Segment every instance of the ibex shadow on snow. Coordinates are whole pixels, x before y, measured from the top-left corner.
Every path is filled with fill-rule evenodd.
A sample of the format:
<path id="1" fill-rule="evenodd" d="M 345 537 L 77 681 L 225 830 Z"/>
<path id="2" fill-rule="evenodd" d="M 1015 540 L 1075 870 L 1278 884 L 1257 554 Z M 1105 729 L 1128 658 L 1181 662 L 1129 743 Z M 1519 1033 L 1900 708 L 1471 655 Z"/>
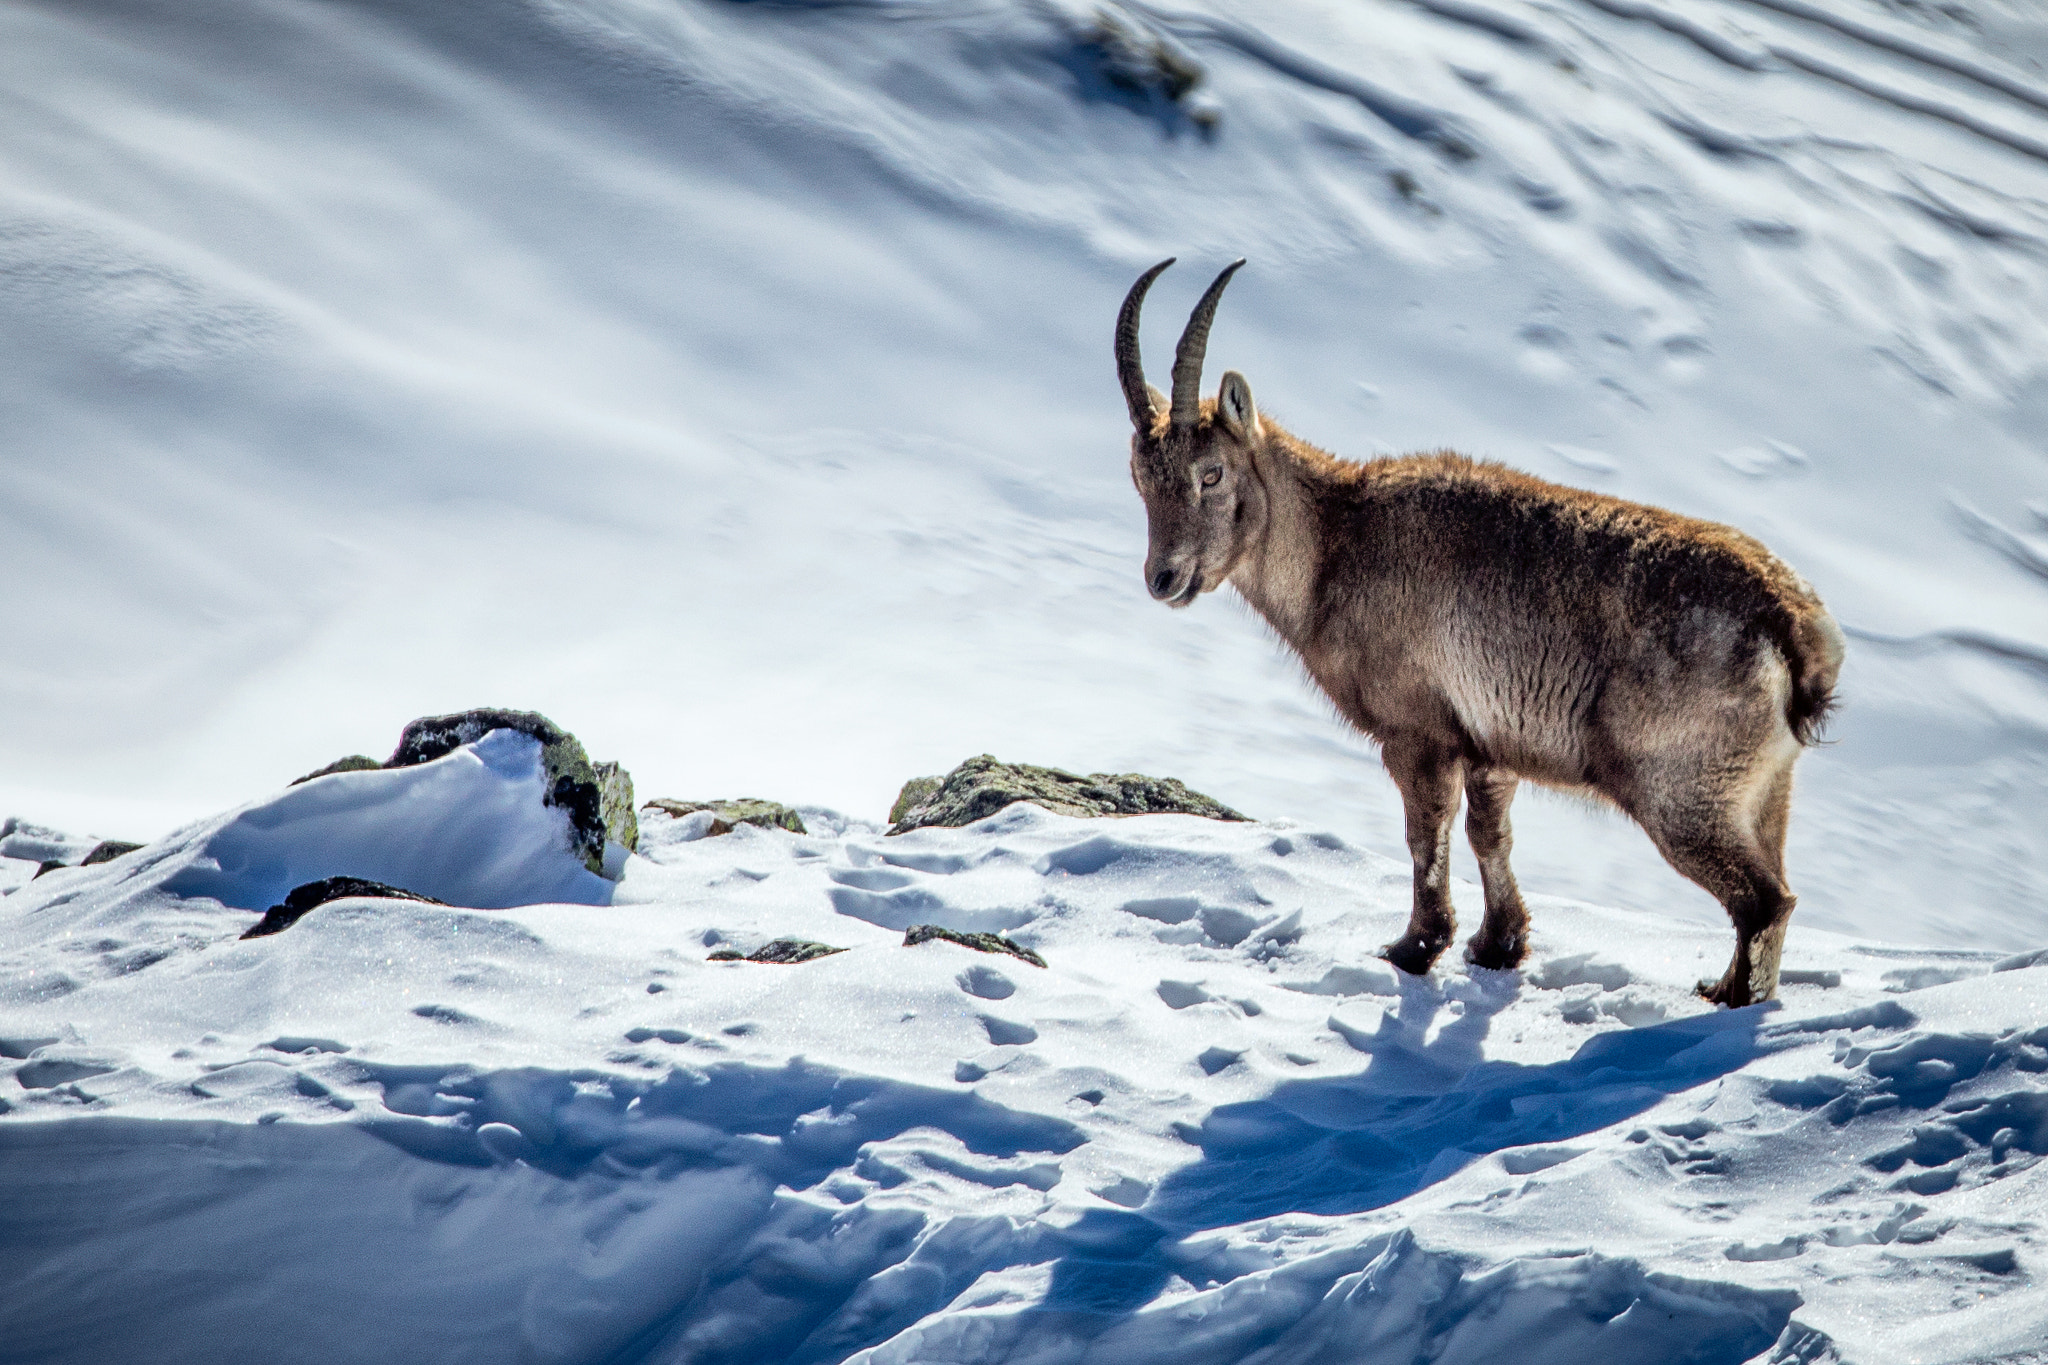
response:
<path id="1" fill-rule="evenodd" d="M 1732 528 L 1581 490 L 1447 452 L 1353 463 L 1335 458 L 1263 418 L 1242 375 L 1226 372 L 1213 400 L 1199 395 L 1206 340 L 1220 295 L 1242 260 L 1224 270 L 1201 298 L 1177 346 L 1171 399 L 1146 385 L 1137 342 L 1142 298 L 1171 259 L 1142 274 L 1124 300 L 1114 338 L 1118 373 L 1134 426 L 1131 471 L 1149 518 L 1145 581 L 1153 597 L 1179 608 L 1228 581 L 1293 649 L 1342 715 L 1377 742 L 1403 800 L 1415 881 L 1411 922 L 1383 955 L 1404 972 L 1427 973 L 1456 929 L 1448 888 L 1451 828 L 1463 792 L 1467 834 L 1481 869 L 1486 914 L 1466 956 L 1482 968 L 1514 968 L 1526 955 L 1528 916 L 1510 869 L 1509 805 L 1521 780 L 1607 799 L 1640 824 L 1672 866 L 1720 900 L 1736 926 L 1736 951 L 1724 976 L 1700 992 L 1732 1008 L 1773 997 L 1793 899 L 1782 860 L 1795 761 L 1828 711 L 1844 651 L 1842 633 L 1808 584 L 1754 539 Z"/>

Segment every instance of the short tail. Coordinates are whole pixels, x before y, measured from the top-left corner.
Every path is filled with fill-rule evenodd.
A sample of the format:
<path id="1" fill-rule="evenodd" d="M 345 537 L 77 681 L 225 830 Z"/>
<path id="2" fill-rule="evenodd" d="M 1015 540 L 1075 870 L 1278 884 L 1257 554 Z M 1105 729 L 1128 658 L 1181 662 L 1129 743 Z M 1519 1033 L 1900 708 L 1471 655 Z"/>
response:
<path id="1" fill-rule="evenodd" d="M 1786 707 L 1788 725 L 1800 744 L 1810 746 L 1819 742 L 1819 735 L 1836 704 L 1834 689 L 1845 653 L 1845 640 L 1841 629 L 1824 607 L 1817 603 L 1793 616 L 1788 638 L 1784 643 L 1792 684 Z"/>

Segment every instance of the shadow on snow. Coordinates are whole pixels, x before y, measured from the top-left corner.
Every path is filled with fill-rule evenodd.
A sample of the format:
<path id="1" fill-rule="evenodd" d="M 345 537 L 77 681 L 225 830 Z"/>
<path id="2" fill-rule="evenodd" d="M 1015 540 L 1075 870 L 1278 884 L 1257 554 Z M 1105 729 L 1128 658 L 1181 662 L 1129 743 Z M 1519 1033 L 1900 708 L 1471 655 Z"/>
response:
<path id="1" fill-rule="evenodd" d="M 1429 1039 L 1426 1034 L 1443 1002 L 1430 986 L 1405 980 L 1402 1003 L 1371 1032 L 1331 1024 L 1372 1061 L 1358 1074 L 1283 1082 L 1267 1098 L 1219 1106 L 1180 1133 L 1202 1156 L 1164 1179 L 1140 1211 L 1091 1211 L 1064 1234 L 1070 1249 L 1056 1264 L 1040 1311 L 1118 1316 L 1133 1313 L 1156 1297 L 1174 1275 L 1214 1282 L 1234 1278 L 1233 1267 L 1168 1256 L 1169 1246 L 1192 1234 L 1292 1212 L 1333 1215 L 1363 1212 L 1402 1200 L 1495 1151 L 1570 1140 L 1642 1112 L 1665 1098 L 1735 1071 L 1762 1051 L 1759 1009 L 1715 1013 L 1595 1036 L 1566 1061 L 1539 1066 L 1483 1061 L 1479 1050 L 1495 1014 L 1515 997 L 1507 977 Z M 1538 1152 L 1524 1174 L 1576 1154 Z"/>

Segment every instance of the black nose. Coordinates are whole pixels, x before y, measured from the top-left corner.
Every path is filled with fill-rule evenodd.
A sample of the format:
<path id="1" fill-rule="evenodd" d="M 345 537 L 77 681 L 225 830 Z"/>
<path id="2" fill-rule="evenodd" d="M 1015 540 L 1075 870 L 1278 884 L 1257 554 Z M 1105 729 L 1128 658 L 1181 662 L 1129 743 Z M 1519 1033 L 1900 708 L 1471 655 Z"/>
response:
<path id="1" fill-rule="evenodd" d="M 1155 598 L 1162 598 L 1168 595 L 1168 591 L 1175 578 L 1174 570 L 1169 569 L 1163 569 L 1154 574 L 1150 586 L 1150 591 Z"/>

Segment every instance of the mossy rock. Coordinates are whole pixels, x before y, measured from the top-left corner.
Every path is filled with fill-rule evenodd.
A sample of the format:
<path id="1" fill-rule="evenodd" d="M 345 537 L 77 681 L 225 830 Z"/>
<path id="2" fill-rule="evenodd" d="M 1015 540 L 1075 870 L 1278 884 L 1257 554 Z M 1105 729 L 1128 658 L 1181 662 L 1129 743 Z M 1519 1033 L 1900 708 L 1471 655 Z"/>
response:
<path id="1" fill-rule="evenodd" d="M 602 819 L 609 837 L 631 851 L 637 851 L 638 825 L 632 778 L 619 762 L 603 761 L 592 764 L 600 790 Z"/>
<path id="2" fill-rule="evenodd" d="M 1085 777 L 1056 769 L 1001 762 L 988 754 L 965 761 L 942 778 L 916 778 L 907 783 L 892 812 L 892 836 L 928 826 L 959 827 L 981 820 L 1017 802 L 1026 801 L 1057 814 L 1083 818 L 1172 813 L 1191 814 L 1224 821 L 1245 821 L 1248 817 L 1172 779 L 1133 774 L 1093 774 Z"/>
<path id="3" fill-rule="evenodd" d="M 290 927 L 311 910 L 334 900 L 359 897 L 402 900 L 435 905 L 445 905 L 443 901 L 402 888 L 367 879 L 345 876 L 336 876 L 301 885 L 289 893 L 282 904 L 271 906 L 259 921 L 239 937 L 246 940 L 277 934 Z"/>
<path id="4" fill-rule="evenodd" d="M 366 755 L 355 754 L 347 756 L 292 781 L 289 785 L 297 786 L 317 778 L 337 773 L 380 769 L 386 765 Z"/>
<path id="5" fill-rule="evenodd" d="M 743 956 L 735 950 L 720 950 L 709 955 L 707 961 L 743 961 L 762 964 L 795 965 L 846 951 L 846 949 L 811 941 L 792 939 L 777 939 L 750 954 Z"/>
<path id="6" fill-rule="evenodd" d="M 741 798 L 707 801 L 689 801 L 658 797 L 644 804 L 641 809 L 657 810 L 679 819 L 700 811 L 709 811 L 714 816 L 706 835 L 713 836 L 729 833 L 736 826 L 746 824 L 764 828 L 777 828 L 798 834 L 808 834 L 807 829 L 796 811 L 787 805 L 756 798 Z"/>
<path id="7" fill-rule="evenodd" d="M 580 741 L 539 713 L 492 708 L 479 708 L 459 713 L 415 719 L 404 728 L 397 749 L 381 767 L 401 768 L 433 761 L 498 729 L 511 729 L 539 741 L 548 786 L 542 802 L 564 809 L 569 818 L 572 850 L 593 873 L 603 874 L 607 826 L 604 818 L 603 795 L 596 771 Z"/>
<path id="8" fill-rule="evenodd" d="M 939 790 L 945 779 L 938 776 L 925 777 L 914 777 L 905 782 L 891 808 L 888 818 L 892 825 L 901 822 L 911 810 L 928 799 Z"/>
<path id="9" fill-rule="evenodd" d="M 144 846 L 134 842 L 115 840 L 102 840 L 84 855 L 79 866 L 92 866 L 111 861 L 130 852 L 138 851 Z"/>
<path id="10" fill-rule="evenodd" d="M 1005 954 L 1016 957 L 1042 969 L 1048 965 L 1039 954 L 1004 936 L 990 933 L 955 931 L 935 925 L 926 924 L 913 926 L 905 932 L 904 946 L 914 946 L 936 940 L 948 942 L 980 952 Z"/>

